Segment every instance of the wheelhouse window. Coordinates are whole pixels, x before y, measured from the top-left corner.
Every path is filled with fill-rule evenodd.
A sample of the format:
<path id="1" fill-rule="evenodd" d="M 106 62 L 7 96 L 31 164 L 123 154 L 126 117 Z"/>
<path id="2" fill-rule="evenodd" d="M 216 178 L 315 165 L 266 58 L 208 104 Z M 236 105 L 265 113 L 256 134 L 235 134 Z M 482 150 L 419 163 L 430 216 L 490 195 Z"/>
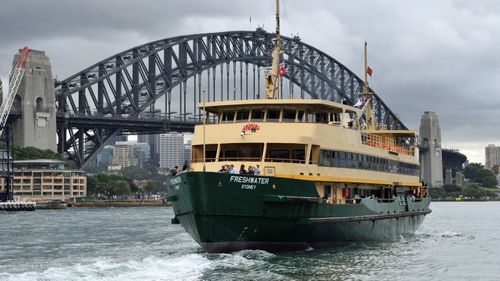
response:
<path id="1" fill-rule="evenodd" d="M 255 109 L 251 111 L 251 121 L 256 122 L 263 121 L 264 119 L 264 114 L 265 112 L 263 110 Z"/>
<path id="2" fill-rule="evenodd" d="M 249 111 L 238 111 L 236 114 L 236 122 L 248 122 L 249 120 Z"/>
<path id="3" fill-rule="evenodd" d="M 294 110 L 283 110 L 283 114 L 281 122 L 295 122 L 296 116 L 296 111 Z"/>
<path id="4" fill-rule="evenodd" d="M 223 112 L 222 123 L 230 123 L 234 122 L 235 112 L 231 111 L 227 111 L 229 112 Z"/>
<path id="5" fill-rule="evenodd" d="M 273 110 L 271 109 L 267 111 L 267 116 L 266 121 L 269 122 L 279 122 L 280 116 L 280 110 Z"/>
<path id="6" fill-rule="evenodd" d="M 300 109 L 297 114 L 297 121 L 302 123 L 305 122 L 306 122 L 306 113 L 304 111 L 300 111 Z"/>

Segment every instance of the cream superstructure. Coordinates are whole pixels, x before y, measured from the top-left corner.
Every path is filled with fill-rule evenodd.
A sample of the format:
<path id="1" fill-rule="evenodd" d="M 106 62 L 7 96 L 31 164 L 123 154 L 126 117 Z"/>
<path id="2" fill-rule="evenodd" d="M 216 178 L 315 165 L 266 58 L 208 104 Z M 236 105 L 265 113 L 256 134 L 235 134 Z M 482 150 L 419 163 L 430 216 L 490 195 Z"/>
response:
<path id="1" fill-rule="evenodd" d="M 264 100 L 213 102 L 205 104 L 205 109 L 211 116 L 212 123 L 196 126 L 193 142 L 193 162 L 192 167 L 194 171 L 202 171 L 205 164 L 206 171 L 219 171 L 224 164 L 233 164 L 238 170 L 241 164 L 254 167 L 259 164 L 264 175 L 304 179 L 314 181 L 321 185 L 330 184 L 338 186 L 353 185 L 359 188 L 406 187 L 421 187 L 418 174 L 418 153 L 416 145 L 416 132 L 408 130 L 388 130 L 381 126 L 371 130 L 365 130 L 365 123 L 362 118 L 363 110 L 350 106 L 323 100 L 284 99 Z M 203 164 L 203 148 L 204 142 L 206 152 Z"/>

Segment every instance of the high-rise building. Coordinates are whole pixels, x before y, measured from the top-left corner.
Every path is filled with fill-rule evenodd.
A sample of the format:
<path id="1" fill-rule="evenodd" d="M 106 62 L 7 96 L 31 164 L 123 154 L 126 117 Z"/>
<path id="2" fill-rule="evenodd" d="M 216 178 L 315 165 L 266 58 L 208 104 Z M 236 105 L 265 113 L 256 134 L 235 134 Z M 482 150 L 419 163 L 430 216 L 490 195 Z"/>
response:
<path id="1" fill-rule="evenodd" d="M 141 143 L 145 143 L 149 145 L 149 159 L 151 159 L 154 163 L 158 164 L 159 162 L 160 139 L 159 134 L 152 134 L 150 135 L 138 135 L 138 142 Z"/>
<path id="2" fill-rule="evenodd" d="M 136 166 L 141 167 L 143 167 L 150 158 L 150 145 L 146 143 L 144 143 L 138 142 L 140 143 L 133 143 L 133 155 L 135 159 Z"/>
<path id="3" fill-rule="evenodd" d="M 108 168 L 108 169 L 113 170 L 120 170 L 126 167 L 128 167 L 134 165 L 133 149 L 132 145 L 125 142 L 124 143 L 120 142 L 116 142 L 118 143 L 114 146 L 113 152 L 112 163 Z"/>
<path id="4" fill-rule="evenodd" d="M 190 165 L 191 161 L 192 147 L 191 140 L 188 140 L 187 143 L 184 144 L 184 159 L 186 164 L 189 165 Z"/>
<path id="5" fill-rule="evenodd" d="M 107 145 L 98 153 L 97 158 L 97 165 L 100 166 L 105 166 L 109 165 L 112 161 L 113 153 L 114 146 L 110 145 Z"/>
<path id="6" fill-rule="evenodd" d="M 497 146 L 493 144 L 489 144 L 485 149 L 485 167 L 489 169 L 496 165 L 500 165 L 500 146 Z"/>
<path id="7" fill-rule="evenodd" d="M 185 163 L 184 154 L 184 137 L 182 134 L 175 132 L 171 133 L 165 134 L 160 134 L 160 168 L 172 168 L 176 166 L 181 166 Z"/>
<path id="8" fill-rule="evenodd" d="M 138 135 L 138 142 L 142 143 L 146 143 L 149 144 L 150 148 L 150 156 L 149 156 L 152 161 L 152 162 L 157 163 L 159 162 L 159 153 L 160 147 L 159 134 L 150 134 L 146 135 Z M 150 111 L 144 112 L 140 114 L 140 118 L 147 119 L 159 119 L 162 117 L 161 114 L 161 110 L 156 109 L 155 111 L 154 107 L 154 103 L 150 108 Z M 140 98 L 140 103 L 141 101 L 141 96 Z"/>

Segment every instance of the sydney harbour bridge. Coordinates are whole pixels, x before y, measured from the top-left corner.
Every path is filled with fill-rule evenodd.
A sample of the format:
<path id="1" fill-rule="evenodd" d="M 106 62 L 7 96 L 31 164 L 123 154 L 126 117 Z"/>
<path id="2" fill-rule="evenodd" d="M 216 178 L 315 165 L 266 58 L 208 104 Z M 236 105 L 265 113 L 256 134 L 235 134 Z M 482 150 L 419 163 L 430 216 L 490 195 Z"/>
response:
<path id="1" fill-rule="evenodd" d="M 119 53 L 101 61 L 61 81 L 55 81 L 55 104 L 57 112 L 57 150 L 80 166 L 86 165 L 113 136 L 121 134 L 150 134 L 170 131 L 185 132 L 194 131 L 194 125 L 202 123 L 202 111 L 196 107 L 203 99 L 207 101 L 239 100 L 265 98 L 264 87 L 265 69 L 270 66 L 275 35 L 260 29 L 254 31 L 237 31 L 179 36 L 150 42 Z M 281 89 L 283 98 L 325 99 L 353 105 L 363 89 L 364 81 L 335 59 L 310 45 L 303 42 L 297 37 L 291 38 L 283 37 L 283 61 L 286 67 Z M 391 129 L 406 129 L 406 127 L 375 92 L 372 103 L 377 123 L 384 124 Z"/>

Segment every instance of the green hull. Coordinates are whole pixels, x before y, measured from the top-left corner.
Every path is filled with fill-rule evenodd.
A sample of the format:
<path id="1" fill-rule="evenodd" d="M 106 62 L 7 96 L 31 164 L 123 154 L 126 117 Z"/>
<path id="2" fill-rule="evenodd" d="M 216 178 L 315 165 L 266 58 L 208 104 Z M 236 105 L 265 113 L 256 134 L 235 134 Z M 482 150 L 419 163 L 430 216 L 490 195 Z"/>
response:
<path id="1" fill-rule="evenodd" d="M 322 204 L 313 182 L 285 178 L 205 172 L 192 172 L 180 174 L 167 180 L 169 195 L 167 199 L 172 202 L 176 219 L 186 230 L 207 252 L 221 252 L 248 249 L 261 249 L 271 251 L 304 249 L 310 247 L 325 247 L 349 241 L 396 241 L 402 235 L 413 234 L 429 211 L 430 198 L 425 198 L 417 202 L 402 197 L 387 203 L 380 203 L 375 199 L 362 199 L 359 204 Z"/>

